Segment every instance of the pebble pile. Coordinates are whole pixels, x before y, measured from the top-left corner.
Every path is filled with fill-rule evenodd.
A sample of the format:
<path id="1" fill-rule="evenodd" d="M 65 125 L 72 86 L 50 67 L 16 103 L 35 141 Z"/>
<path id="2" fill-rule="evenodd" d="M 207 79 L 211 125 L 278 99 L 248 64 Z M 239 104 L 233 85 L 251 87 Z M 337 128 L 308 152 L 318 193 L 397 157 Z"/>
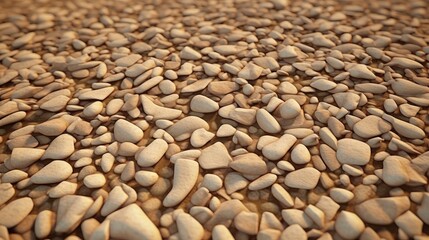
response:
<path id="1" fill-rule="evenodd" d="M 130 239 L 213 240 L 246 239 L 270 240 L 341 239 L 429 239 L 429 2 L 424 0 L 359 1 L 355 0 L 263 0 L 200 1 L 186 0 L 55 1 L 41 0 L 1 0 L 0 14 L 0 240 L 43 239 Z"/>

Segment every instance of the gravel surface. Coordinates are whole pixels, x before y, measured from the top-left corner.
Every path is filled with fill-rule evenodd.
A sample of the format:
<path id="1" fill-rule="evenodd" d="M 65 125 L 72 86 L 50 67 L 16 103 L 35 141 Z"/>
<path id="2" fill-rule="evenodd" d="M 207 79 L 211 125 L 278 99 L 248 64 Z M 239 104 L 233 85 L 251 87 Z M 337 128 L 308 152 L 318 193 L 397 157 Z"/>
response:
<path id="1" fill-rule="evenodd" d="M 149 0 L 90 1 L 2 0 L 0 4 L 0 240 L 43 239 L 126 239 L 217 240 L 240 239 L 276 240 L 335 239 L 429 239 L 429 2 L 422 0 L 359 1 L 355 0 L 237 0 L 233 1 Z"/>

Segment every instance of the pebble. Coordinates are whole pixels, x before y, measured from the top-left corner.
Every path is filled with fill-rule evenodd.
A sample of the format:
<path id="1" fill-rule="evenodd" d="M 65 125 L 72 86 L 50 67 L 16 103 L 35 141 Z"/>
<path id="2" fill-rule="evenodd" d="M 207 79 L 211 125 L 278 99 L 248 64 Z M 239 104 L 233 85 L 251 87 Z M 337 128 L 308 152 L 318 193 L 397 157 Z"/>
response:
<path id="1" fill-rule="evenodd" d="M 6 116 L 0 119 L 0 127 L 23 120 L 26 116 L 27 114 L 23 111 L 19 111 Z"/>
<path id="2" fill-rule="evenodd" d="M 402 196 L 400 197 L 396 197 L 376 198 L 365 201 L 359 204 L 355 207 L 355 211 L 360 218 L 367 223 L 381 225 L 388 225 L 392 223 L 399 216 L 405 212 L 410 209 L 410 199 L 406 196 Z"/>
<path id="3" fill-rule="evenodd" d="M 307 167 L 305 168 L 299 169 L 294 171 L 287 174 L 285 180 L 285 185 L 292 188 L 305 189 L 310 190 L 315 188 L 319 181 L 319 180 L 321 173 L 316 169 L 311 167 Z"/>
<path id="4" fill-rule="evenodd" d="M 102 102 L 98 101 L 97 101 L 95 102 L 94 102 L 85 107 L 82 113 L 86 118 L 93 118 L 100 114 L 103 110 L 104 106 Z"/>
<path id="5" fill-rule="evenodd" d="M 206 170 L 216 169 L 221 168 L 227 168 L 232 160 L 232 159 L 227 149 L 224 144 L 220 142 L 217 142 L 202 150 L 198 160 L 200 167 Z"/>
<path id="6" fill-rule="evenodd" d="M 209 141 L 215 137 L 215 134 L 204 129 L 205 128 L 201 128 L 196 130 L 192 133 L 190 140 L 191 145 L 194 147 L 198 148 L 203 146 L 207 144 Z"/>
<path id="7" fill-rule="evenodd" d="M 0 190 L 2 194 L 0 194 L 0 206 L 1 206 L 11 199 L 14 195 L 15 194 L 15 190 L 12 184 L 8 183 L 0 183 Z"/>
<path id="8" fill-rule="evenodd" d="M 37 161 L 44 155 L 45 151 L 46 150 L 34 148 L 14 148 L 12 151 L 10 158 L 8 162 L 9 166 L 10 166 L 15 169 L 22 169 L 26 168 L 30 166 Z"/>
<path id="9" fill-rule="evenodd" d="M 86 91 L 78 96 L 79 99 L 82 100 L 96 100 L 101 101 L 106 99 L 115 89 L 114 87 L 106 87 L 102 88 L 94 90 Z"/>
<path id="10" fill-rule="evenodd" d="M 269 187 L 276 182 L 277 178 L 277 175 L 270 173 L 268 173 L 258 178 L 249 184 L 248 189 L 252 191 L 256 191 Z"/>
<path id="11" fill-rule="evenodd" d="M 42 210 L 37 216 L 34 223 L 34 232 L 37 238 L 42 238 L 40 239 L 46 238 L 48 237 L 52 230 L 54 225 L 55 225 L 55 219 L 56 215 L 53 211 L 49 210 Z"/>
<path id="12" fill-rule="evenodd" d="M 286 46 L 280 50 L 278 54 L 280 58 L 293 58 L 298 56 L 298 55 L 294 47 L 289 45 L 287 46 Z"/>
<path id="13" fill-rule="evenodd" d="M 276 183 L 272 185 L 271 190 L 272 193 L 274 197 L 284 205 L 289 208 L 294 206 L 294 201 L 292 197 L 286 190 L 286 189 L 279 184 Z"/>
<path id="14" fill-rule="evenodd" d="M 119 141 L 120 142 L 129 142 L 134 143 L 138 142 L 143 138 L 144 134 L 143 130 L 129 121 L 122 119 L 120 119 L 115 122 L 114 127 L 114 134 L 115 140 Z"/>
<path id="15" fill-rule="evenodd" d="M 248 80 L 255 80 L 259 78 L 261 76 L 263 69 L 257 65 L 252 63 L 247 63 L 244 68 L 238 73 L 238 77 Z"/>
<path id="16" fill-rule="evenodd" d="M 202 95 L 195 95 L 197 96 L 193 97 L 190 103 L 190 107 L 192 111 L 202 113 L 209 113 L 216 112 L 219 108 L 219 107 L 218 103 L 207 97 Z"/>
<path id="17" fill-rule="evenodd" d="M 257 213 L 242 211 L 235 216 L 234 220 L 234 224 L 235 228 L 241 232 L 242 232 L 249 235 L 255 235 L 258 233 L 259 227 L 259 217 Z"/>
<path id="18" fill-rule="evenodd" d="M 257 155 L 253 153 L 248 153 L 236 156 L 235 156 L 229 166 L 236 171 L 242 173 L 242 174 L 259 175 L 265 174 L 268 170 L 265 162 Z"/>
<path id="19" fill-rule="evenodd" d="M 68 122 L 61 118 L 56 118 L 58 119 L 53 119 L 40 124 L 36 125 L 34 131 L 42 134 L 46 136 L 57 136 L 61 135 L 67 128 L 68 126 Z"/>
<path id="20" fill-rule="evenodd" d="M 355 214 L 351 212 L 347 211 L 341 211 L 338 215 L 336 220 L 335 223 L 335 229 L 339 235 L 343 238 L 348 239 L 357 239 L 365 229 L 365 225 L 361 219 Z"/>
<path id="21" fill-rule="evenodd" d="M 115 61 L 115 65 L 121 67 L 128 67 L 132 65 L 142 58 L 143 57 L 139 54 L 130 54 L 132 55 L 125 56 L 120 58 Z"/>
<path id="22" fill-rule="evenodd" d="M 132 240 L 149 239 L 157 240 L 161 240 L 161 234 L 159 230 L 156 226 L 145 213 L 137 204 L 131 204 L 109 215 L 106 219 L 110 222 L 109 227 L 109 234 L 111 238 L 121 239 L 123 238 Z"/>
<path id="23" fill-rule="evenodd" d="M 178 159 L 174 166 L 174 170 L 173 187 L 164 199 L 162 204 L 166 207 L 172 207 L 178 204 L 187 196 L 194 186 L 196 184 L 199 173 L 199 164 L 192 160 L 182 159 Z"/>
<path id="24" fill-rule="evenodd" d="M 148 146 L 144 148 L 141 152 L 137 153 L 136 157 L 138 165 L 142 167 L 150 167 L 158 163 L 167 151 L 168 147 L 168 143 L 165 140 L 161 139 L 155 139 L 155 140 L 151 142 Z"/>
<path id="25" fill-rule="evenodd" d="M 32 175 L 30 179 L 32 183 L 39 184 L 47 184 L 58 183 L 64 180 L 68 179 L 73 172 L 73 168 L 72 167 L 68 162 L 61 160 L 54 160 L 45 166 L 33 175 Z"/>
<path id="26" fill-rule="evenodd" d="M 281 127 L 279 123 L 277 121 L 269 112 L 264 109 L 258 109 L 256 113 L 256 120 L 258 124 L 265 132 L 270 133 L 277 133 L 281 131 Z"/>
<path id="27" fill-rule="evenodd" d="M 288 119 L 292 119 L 296 117 L 300 114 L 301 110 L 301 108 L 299 104 L 296 100 L 291 98 L 286 101 L 279 106 L 279 111 L 282 118 Z"/>
<path id="28" fill-rule="evenodd" d="M 406 159 L 399 156 L 387 156 L 383 161 L 383 165 L 382 180 L 387 184 L 390 186 L 400 186 L 405 184 L 409 182 L 410 178 L 407 171 L 407 163 L 410 161 Z"/>
<path id="29" fill-rule="evenodd" d="M 385 133 L 390 131 L 392 127 L 389 123 L 385 121 L 381 118 L 377 116 L 371 115 L 370 115 L 357 122 L 353 127 L 353 132 L 360 136 L 360 137 L 367 138 L 371 138 Z"/>
<path id="30" fill-rule="evenodd" d="M 57 137 L 51 142 L 41 158 L 42 160 L 49 159 L 64 159 L 68 157 L 75 151 L 75 147 L 74 145 L 76 141 L 76 139 L 72 136 L 68 134 L 62 134 Z"/>
<path id="31" fill-rule="evenodd" d="M 311 161 L 311 155 L 307 148 L 302 144 L 299 144 L 295 146 L 291 152 L 291 161 L 297 164 L 305 164 Z"/>
<path id="32" fill-rule="evenodd" d="M 147 96 L 143 95 L 140 95 L 140 97 L 144 112 L 149 115 L 153 116 L 153 120 L 163 119 L 168 120 L 172 120 L 177 118 L 182 114 L 181 110 L 164 107 L 157 105 L 150 100 Z"/>
<path id="33" fill-rule="evenodd" d="M 134 178 L 135 176 L 135 179 L 141 186 L 146 187 L 151 186 L 156 183 L 159 178 L 158 174 L 154 172 L 150 171 L 141 170 L 141 171 L 136 172 Z"/>
<path id="34" fill-rule="evenodd" d="M 176 221 L 176 222 L 180 240 L 181 239 L 199 240 L 202 239 L 204 235 L 204 229 L 202 225 L 190 215 L 185 213 L 181 213 L 177 216 Z"/>
<path id="35" fill-rule="evenodd" d="M 342 203 L 346 203 L 350 201 L 354 198 L 354 194 L 351 192 L 345 189 L 339 188 L 331 188 L 329 192 L 329 196 L 336 202 L 342 204 Z"/>
<path id="36" fill-rule="evenodd" d="M 410 237 L 418 236 L 422 234 L 422 231 L 424 223 L 412 212 L 408 211 L 403 214 L 395 219 L 395 224 L 400 227 L 401 231 L 402 230 Z"/>
<path id="37" fill-rule="evenodd" d="M 208 189 L 210 191 L 216 191 L 220 189 L 222 187 L 223 183 L 222 179 L 218 176 L 214 174 L 205 174 L 202 182 L 200 187 L 204 187 Z"/>
<path id="38" fill-rule="evenodd" d="M 103 187 L 106 183 L 106 179 L 103 174 L 99 173 L 94 173 L 96 174 L 87 175 L 83 180 L 84 185 L 89 188 L 99 188 Z"/>
<path id="39" fill-rule="evenodd" d="M 337 159 L 342 164 L 359 165 L 363 165 L 367 164 L 370 160 L 371 150 L 369 146 L 365 143 L 354 139 L 346 138 L 338 141 L 338 147 L 336 155 Z"/>
<path id="40" fill-rule="evenodd" d="M 292 224 L 285 228 L 281 234 L 280 239 L 288 239 L 303 240 L 307 240 L 307 234 L 303 228 L 298 224 Z"/>
<path id="41" fill-rule="evenodd" d="M 191 134 L 196 130 L 202 128 L 206 130 L 209 130 L 209 126 L 207 122 L 200 118 L 193 116 L 190 116 L 183 118 L 178 121 L 168 128 L 167 131 L 176 141 L 182 141 L 186 139 L 190 138 Z"/>
<path id="42" fill-rule="evenodd" d="M 235 239 L 226 226 L 220 224 L 215 226 L 212 231 L 212 239 L 215 240 L 233 240 Z"/>
<path id="43" fill-rule="evenodd" d="M 284 134 L 277 140 L 271 143 L 266 145 L 262 148 L 262 155 L 270 160 L 275 161 L 281 159 L 295 143 L 298 139 L 294 136 L 289 134 Z"/>
<path id="44" fill-rule="evenodd" d="M 388 63 L 386 64 L 389 66 L 398 67 L 402 68 L 415 69 L 423 68 L 423 65 L 413 60 L 407 58 L 401 57 L 395 57 Z"/>
<path id="45" fill-rule="evenodd" d="M 281 212 L 282 217 L 286 223 L 290 226 L 291 225 L 297 224 L 301 227 L 305 229 L 311 227 L 313 224 L 313 222 L 310 217 L 305 214 L 304 211 L 297 209 L 283 209 Z"/>
<path id="46" fill-rule="evenodd" d="M 200 53 L 193 49 L 187 46 L 181 50 L 180 55 L 179 53 L 180 58 L 187 60 L 197 60 L 202 58 L 202 55 Z"/>
<path id="47" fill-rule="evenodd" d="M 24 220 L 30 213 L 32 210 L 34 206 L 32 199 L 28 197 L 23 197 L 25 198 L 20 198 L 13 201 L 4 206 L 0 209 L 0 225 L 10 228 L 14 227 Z"/>
<path id="48" fill-rule="evenodd" d="M 376 78 L 376 77 L 373 72 L 368 69 L 366 65 L 361 64 L 357 64 L 352 67 L 348 69 L 348 71 L 352 77 L 364 79 L 372 80 Z"/>

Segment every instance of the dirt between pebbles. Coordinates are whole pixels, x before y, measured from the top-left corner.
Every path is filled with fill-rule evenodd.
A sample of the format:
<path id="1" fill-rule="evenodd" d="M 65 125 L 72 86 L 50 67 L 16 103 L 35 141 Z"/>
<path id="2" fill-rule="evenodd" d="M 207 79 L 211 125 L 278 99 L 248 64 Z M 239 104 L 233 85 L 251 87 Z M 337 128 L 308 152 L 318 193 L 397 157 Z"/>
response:
<path id="1" fill-rule="evenodd" d="M 429 239 L 429 118 L 428 114 L 429 98 L 429 5 L 428 1 L 282 0 L 190 1 L 145 0 L 95 1 L 2 0 L 0 6 L 0 240 L 41 239 L 197 239 L 251 239 L 266 240 L 289 239 Z"/>

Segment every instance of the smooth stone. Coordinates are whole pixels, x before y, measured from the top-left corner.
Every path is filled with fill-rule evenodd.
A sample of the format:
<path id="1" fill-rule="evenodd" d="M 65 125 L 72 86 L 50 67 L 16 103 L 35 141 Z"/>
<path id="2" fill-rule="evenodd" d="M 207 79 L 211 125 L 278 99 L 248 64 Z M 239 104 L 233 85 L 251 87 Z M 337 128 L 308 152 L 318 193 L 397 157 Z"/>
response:
<path id="1" fill-rule="evenodd" d="M 104 107 L 103 102 L 97 101 L 86 106 L 82 112 L 83 116 L 84 116 L 87 118 L 93 118 L 100 114 L 103 110 Z"/>
<path id="2" fill-rule="evenodd" d="M 226 137 L 233 136 L 237 130 L 232 126 L 228 124 L 222 124 L 218 129 L 216 133 L 216 136 L 219 137 Z"/>
<path id="3" fill-rule="evenodd" d="M 294 47 L 289 45 L 287 46 L 286 46 L 280 50 L 278 54 L 280 58 L 293 58 L 298 56 L 298 55 Z"/>
<path id="4" fill-rule="evenodd" d="M 10 183 L 0 183 L 0 206 L 1 206 L 8 201 L 14 196 L 15 192 L 15 190 L 12 184 Z"/>
<path id="5" fill-rule="evenodd" d="M 183 159 L 178 159 L 175 164 L 174 169 L 173 185 L 172 188 L 163 201 L 163 206 L 168 207 L 172 207 L 178 205 L 189 193 L 193 188 L 197 181 L 199 173 L 199 163 L 193 160 Z"/>
<path id="6" fill-rule="evenodd" d="M 61 160 L 54 160 L 45 166 L 33 175 L 30 179 L 32 183 L 39 184 L 49 184 L 56 183 L 60 182 L 69 178 L 73 172 L 73 168 L 68 162 Z"/>
<path id="7" fill-rule="evenodd" d="M 218 176 L 214 174 L 205 174 L 200 187 L 204 187 L 208 189 L 210 191 L 215 191 L 219 190 L 222 186 L 223 184 L 223 180 Z"/>
<path id="8" fill-rule="evenodd" d="M 252 63 L 247 63 L 244 68 L 238 73 L 238 77 L 248 80 L 255 80 L 259 78 L 262 73 L 263 70 L 264 69 L 259 66 Z"/>
<path id="9" fill-rule="evenodd" d="M 270 160 L 275 161 L 276 161 L 282 158 L 289 150 L 295 143 L 298 139 L 294 136 L 289 134 L 284 134 L 277 140 L 269 144 L 268 144 L 262 148 L 262 152 L 263 156 Z"/>
<path id="10" fill-rule="evenodd" d="M 285 228 L 281 234 L 280 239 L 286 239 L 303 240 L 307 240 L 307 234 L 303 228 L 298 224 L 294 224 L 290 225 L 286 228 Z"/>
<path id="11" fill-rule="evenodd" d="M 354 139 L 346 138 L 338 141 L 338 149 L 336 155 L 337 159 L 341 164 L 360 165 L 364 165 L 368 163 L 370 159 L 371 154 L 371 150 L 369 146 L 365 143 Z"/>
<path id="12" fill-rule="evenodd" d="M 279 63 L 272 57 L 256 57 L 258 58 L 253 58 L 252 61 L 259 66 L 265 69 L 270 69 L 271 71 L 275 71 L 279 69 L 280 67 Z"/>
<path id="13" fill-rule="evenodd" d="M 187 60 L 197 60 L 202 58 L 202 55 L 200 53 L 193 49 L 187 46 L 183 48 L 179 54 L 180 58 Z"/>
<path id="14" fill-rule="evenodd" d="M 233 240 L 235 239 L 226 226 L 219 224 L 221 225 L 216 225 L 212 230 L 212 239 L 215 240 Z"/>
<path id="15" fill-rule="evenodd" d="M 362 64 L 356 64 L 356 65 L 348 69 L 348 71 L 352 77 L 366 79 L 370 80 L 374 80 L 376 77 L 373 72 L 369 70 L 367 66 Z"/>
<path id="16" fill-rule="evenodd" d="M 118 239 L 143 240 L 161 240 L 162 238 L 158 228 L 155 225 L 140 207 L 136 204 L 131 204 L 109 215 L 106 219 L 110 221 L 110 237 Z"/>
<path id="17" fill-rule="evenodd" d="M 219 107 L 218 103 L 207 97 L 202 95 L 197 95 L 193 97 L 190 103 L 190 107 L 192 111 L 202 113 L 207 113 L 216 112 L 219 108 Z"/>
<path id="18" fill-rule="evenodd" d="M 182 141 L 189 138 L 194 131 L 198 129 L 203 128 L 206 130 L 209 130 L 209 126 L 207 122 L 204 120 L 198 117 L 192 116 L 188 116 L 178 121 L 168 128 L 167 131 L 176 141 Z"/>
<path id="19" fill-rule="evenodd" d="M 99 173 L 94 173 L 96 174 L 87 175 L 83 180 L 84 185 L 89 188 L 91 189 L 96 188 L 100 188 L 104 186 L 106 182 L 106 179 L 103 174 Z"/>
<path id="20" fill-rule="evenodd" d="M 72 195 L 76 192 L 78 185 L 77 183 L 74 183 L 66 181 L 63 181 L 54 187 L 48 190 L 47 195 L 51 198 L 60 198 L 67 195 Z"/>
<path id="21" fill-rule="evenodd" d="M 256 213 L 252 212 L 242 211 L 235 216 L 234 221 L 234 225 L 237 230 L 246 234 L 251 235 L 255 235 L 258 233 L 259 227 L 259 215 Z"/>
<path id="22" fill-rule="evenodd" d="M 45 102 L 40 105 L 40 109 L 41 109 L 52 112 L 57 112 L 65 108 L 67 105 L 70 99 L 68 96 L 63 95 L 59 95 Z"/>
<path id="23" fill-rule="evenodd" d="M 190 142 L 193 147 L 197 148 L 201 147 L 205 145 L 211 140 L 215 137 L 215 134 L 204 129 L 205 128 L 202 128 L 195 130 L 192 134 L 190 138 Z"/>
<path id="24" fill-rule="evenodd" d="M 224 181 L 225 188 L 227 193 L 230 194 L 231 194 L 242 189 L 246 188 L 249 182 L 246 178 L 243 177 L 240 173 L 236 172 L 231 172 L 227 174 Z"/>
<path id="25" fill-rule="evenodd" d="M 291 152 L 291 161 L 297 164 L 305 164 L 311 161 L 311 155 L 309 151 L 306 146 L 302 144 L 299 144 L 295 146 Z"/>
<path id="26" fill-rule="evenodd" d="M 400 68 L 415 69 L 424 68 L 424 66 L 420 63 L 416 61 L 407 58 L 401 57 L 393 57 L 393 58 L 390 62 L 385 65 L 389 66 L 400 67 Z"/>
<path id="27" fill-rule="evenodd" d="M 252 182 L 248 185 L 248 189 L 252 191 L 257 191 L 269 187 L 276 182 L 278 176 L 272 173 L 268 173 L 258 178 Z"/>
<path id="28" fill-rule="evenodd" d="M 364 230 L 365 229 L 365 225 L 361 219 L 354 213 L 347 211 L 341 211 L 338 215 L 336 220 L 335 223 L 335 229 L 338 234 L 342 237 L 346 239 L 357 239 Z"/>
<path id="29" fill-rule="evenodd" d="M 398 156 L 389 156 L 384 159 L 383 163 L 382 180 L 387 184 L 390 186 L 400 186 L 405 184 L 409 182 L 410 178 L 407 171 L 407 165 L 406 165 L 409 160 L 405 158 Z"/>
<path id="30" fill-rule="evenodd" d="M 158 174 L 155 172 L 142 170 L 137 172 L 136 172 L 134 177 L 137 183 L 139 183 L 141 186 L 146 187 L 151 186 L 156 183 L 159 178 Z"/>
<path id="31" fill-rule="evenodd" d="M 128 67 L 132 65 L 142 58 L 143 57 L 139 54 L 131 54 L 120 58 L 115 61 L 116 66 L 123 67 Z"/>
<path id="32" fill-rule="evenodd" d="M 117 141 L 122 142 L 128 142 L 135 143 L 139 141 L 143 138 L 144 134 L 143 130 L 129 121 L 122 119 L 120 119 L 115 122 L 114 129 L 114 136 Z"/>
<path id="33" fill-rule="evenodd" d="M 335 202 L 340 203 L 346 203 L 350 201 L 354 198 L 354 194 L 352 192 L 345 189 L 339 188 L 333 188 L 329 190 L 329 195 Z"/>
<path id="34" fill-rule="evenodd" d="M 232 162 L 230 163 L 230 167 L 236 171 L 242 173 L 242 174 L 259 175 L 265 174 L 268 171 L 266 163 L 257 155 L 253 153 L 245 153 L 247 154 L 242 154 L 234 157 Z"/>
<path id="35" fill-rule="evenodd" d="M 78 98 L 81 100 L 97 100 L 101 101 L 106 99 L 115 89 L 114 87 L 106 87 L 98 89 L 87 91 L 79 95 Z"/>
<path id="36" fill-rule="evenodd" d="M 233 199 L 232 200 L 228 200 L 221 203 L 214 213 L 213 217 L 208 221 L 204 224 L 206 230 L 212 230 L 214 226 L 234 219 L 234 217 L 238 215 L 240 212 L 244 211 L 248 211 L 248 210 L 239 199 Z"/>
<path id="37" fill-rule="evenodd" d="M 168 120 L 172 120 L 178 118 L 182 113 L 182 111 L 177 109 L 170 108 L 164 107 L 157 105 L 150 100 L 147 96 L 143 95 L 140 95 L 141 101 L 143 107 L 143 111 L 148 115 L 152 115 L 153 116 L 153 120 L 163 119 Z"/>
<path id="38" fill-rule="evenodd" d="M 67 129 L 68 125 L 67 121 L 61 118 L 56 118 L 58 119 L 53 119 L 42 123 L 35 126 L 35 127 L 34 131 L 42 134 L 46 136 L 58 136 L 60 135 Z"/>
<path id="39" fill-rule="evenodd" d="M 202 225 L 195 219 L 190 215 L 186 213 L 181 213 L 177 216 L 176 221 L 179 237 L 180 239 L 199 240 L 203 238 L 204 234 L 204 229 Z"/>
<path id="40" fill-rule="evenodd" d="M 395 224 L 402 230 L 410 237 L 412 237 L 422 235 L 423 226 L 424 224 L 422 220 L 411 211 L 408 211 L 403 214 L 397 218 L 395 220 Z"/>
<path id="41" fill-rule="evenodd" d="M 365 201 L 355 206 L 355 210 L 361 219 L 367 223 L 381 225 L 388 225 L 392 223 L 399 216 L 405 212 L 410 209 L 410 199 L 406 196 L 399 197 L 376 198 Z"/>
<path id="42" fill-rule="evenodd" d="M 277 121 L 269 112 L 264 109 L 258 109 L 256 113 L 256 120 L 261 129 L 268 133 L 277 133 L 281 131 L 281 127 L 279 123 Z"/>
<path id="43" fill-rule="evenodd" d="M 370 115 L 357 122 L 353 127 L 353 132 L 360 136 L 360 137 L 367 138 L 371 138 L 385 133 L 390 131 L 392 127 L 391 126 L 388 122 L 377 116 L 371 115 Z"/>
<path id="44" fill-rule="evenodd" d="M 303 228 L 305 228 L 303 229 L 309 228 L 314 224 L 310 217 L 306 215 L 304 211 L 297 209 L 283 209 L 281 213 L 282 217 L 287 224 L 290 225 L 297 224 Z"/>
<path id="45" fill-rule="evenodd" d="M 321 173 L 317 170 L 314 168 L 310 167 L 306 167 L 306 168 L 299 169 L 294 171 L 287 174 L 285 180 L 285 185 L 289 187 L 301 189 L 305 189 L 309 190 L 314 189 L 317 185 L 318 184 Z"/>
<path id="46" fill-rule="evenodd" d="M 62 134 L 54 139 L 49 145 L 41 159 L 43 160 L 48 159 L 64 159 L 68 157 L 75 151 L 75 147 L 74 145 L 76 141 L 76 139 L 72 136 L 68 134 Z"/>
<path id="47" fill-rule="evenodd" d="M 51 232 L 55 223 L 55 219 L 56 215 L 53 211 L 49 210 L 44 210 L 40 212 L 39 212 L 35 220 L 34 225 L 34 232 L 37 238 L 42 239 L 46 238 Z"/>
<path id="48" fill-rule="evenodd" d="M 0 225 L 4 226 L 7 228 L 11 228 L 17 225 L 26 218 L 31 211 L 32 211 L 34 204 L 31 198 L 27 197 L 23 197 L 25 198 L 20 198 L 13 201 L 7 204 L 7 205 L 0 209 Z"/>
<path id="49" fill-rule="evenodd" d="M 292 119 L 296 117 L 300 114 L 301 110 L 301 106 L 299 104 L 296 100 L 291 98 L 286 101 L 279 106 L 279 111 L 282 118 L 287 119 Z"/>
<path id="50" fill-rule="evenodd" d="M 286 189 L 279 184 L 275 183 L 271 188 L 271 192 L 274 197 L 275 198 L 284 205 L 288 208 L 294 206 L 294 201 L 292 197 L 287 191 Z"/>
<path id="51" fill-rule="evenodd" d="M 150 167 L 158 163 L 167 151 L 168 147 L 168 143 L 165 140 L 161 139 L 156 139 L 153 141 L 140 152 L 136 155 L 137 162 L 139 166 L 144 167 Z"/>
<path id="52" fill-rule="evenodd" d="M 90 208 L 94 201 L 90 197 L 75 195 L 68 195 L 60 198 L 58 206 L 57 215 L 55 230 L 56 233 L 69 233 L 76 229 L 79 225 L 82 220 L 85 213 Z"/>
<path id="53" fill-rule="evenodd" d="M 10 158 L 8 162 L 11 167 L 17 169 L 23 169 L 28 167 L 38 160 L 44 155 L 45 151 L 44 149 L 30 148 L 13 148 Z"/>
<path id="54" fill-rule="evenodd" d="M 201 167 L 202 168 L 206 170 L 216 169 L 221 168 L 227 168 L 232 160 L 232 159 L 226 148 L 224 144 L 220 142 L 216 142 L 216 143 L 206 148 L 201 151 L 201 155 L 199 156 L 198 161 Z"/>
<path id="55" fill-rule="evenodd" d="M 340 92 L 333 94 L 333 96 L 335 101 L 340 108 L 343 107 L 348 110 L 354 110 L 356 109 L 358 105 L 360 100 L 360 96 L 358 94 L 350 92 Z"/>

